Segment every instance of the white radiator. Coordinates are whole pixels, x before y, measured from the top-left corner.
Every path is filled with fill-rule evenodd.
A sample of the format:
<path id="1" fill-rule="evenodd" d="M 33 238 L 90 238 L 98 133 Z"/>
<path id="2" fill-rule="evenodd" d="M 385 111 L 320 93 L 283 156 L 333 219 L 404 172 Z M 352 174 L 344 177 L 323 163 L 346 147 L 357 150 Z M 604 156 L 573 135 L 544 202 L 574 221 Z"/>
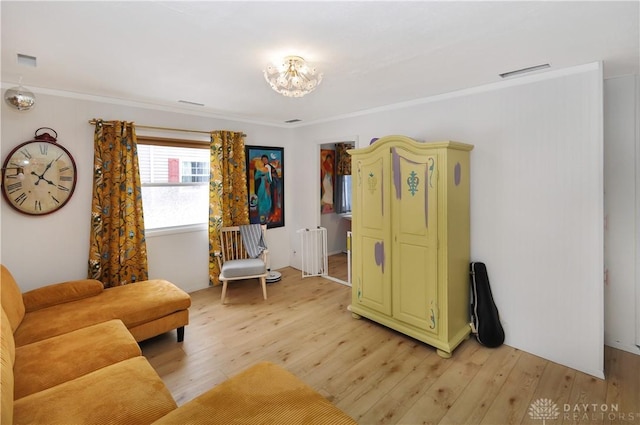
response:
<path id="1" fill-rule="evenodd" d="M 327 276 L 328 272 L 327 239 L 327 228 L 319 227 L 315 229 L 301 229 L 297 231 L 301 236 L 302 277 L 321 276 Z"/>

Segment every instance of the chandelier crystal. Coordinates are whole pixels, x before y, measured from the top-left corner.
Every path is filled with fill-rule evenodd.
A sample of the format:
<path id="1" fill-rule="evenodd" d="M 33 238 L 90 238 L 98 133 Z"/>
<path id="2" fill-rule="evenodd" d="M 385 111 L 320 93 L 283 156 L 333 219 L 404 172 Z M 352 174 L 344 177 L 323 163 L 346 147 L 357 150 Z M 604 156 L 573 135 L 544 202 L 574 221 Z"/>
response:
<path id="1" fill-rule="evenodd" d="M 264 76 L 266 80 L 275 91 L 287 97 L 301 97 L 313 91 L 319 85 L 322 80 L 323 74 L 317 72 L 316 68 L 309 65 L 302 57 L 296 56 L 288 56 L 283 59 L 283 63 L 279 65 L 270 64 L 264 71 Z"/>

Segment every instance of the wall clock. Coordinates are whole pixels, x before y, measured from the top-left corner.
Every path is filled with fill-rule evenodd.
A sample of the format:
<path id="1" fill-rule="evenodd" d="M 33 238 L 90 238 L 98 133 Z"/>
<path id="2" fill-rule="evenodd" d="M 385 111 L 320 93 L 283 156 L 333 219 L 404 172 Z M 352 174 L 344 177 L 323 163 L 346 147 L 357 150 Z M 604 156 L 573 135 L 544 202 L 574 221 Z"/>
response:
<path id="1" fill-rule="evenodd" d="M 57 134 L 53 129 L 44 127 L 36 130 L 34 140 L 28 141 L 17 146 L 11 151 L 5 160 L 2 169 L 2 192 L 3 196 L 10 206 L 20 212 L 31 215 L 43 215 L 51 213 L 59 209 L 69 201 L 75 189 L 77 174 L 75 162 L 69 151 L 56 142 Z M 55 137 L 48 133 L 38 134 L 39 130 L 47 129 L 55 133 Z"/>

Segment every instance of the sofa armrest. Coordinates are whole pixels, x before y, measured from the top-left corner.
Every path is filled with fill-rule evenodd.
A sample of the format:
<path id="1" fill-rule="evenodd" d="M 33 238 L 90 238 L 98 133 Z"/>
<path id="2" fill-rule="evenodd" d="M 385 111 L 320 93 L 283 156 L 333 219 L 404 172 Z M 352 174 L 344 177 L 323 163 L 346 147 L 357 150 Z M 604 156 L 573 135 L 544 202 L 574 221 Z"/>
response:
<path id="1" fill-rule="evenodd" d="M 93 279 L 82 279 L 49 285 L 26 292 L 22 294 L 26 312 L 34 311 L 55 305 L 78 300 L 98 295 L 104 290 L 104 286 L 100 281 Z"/>

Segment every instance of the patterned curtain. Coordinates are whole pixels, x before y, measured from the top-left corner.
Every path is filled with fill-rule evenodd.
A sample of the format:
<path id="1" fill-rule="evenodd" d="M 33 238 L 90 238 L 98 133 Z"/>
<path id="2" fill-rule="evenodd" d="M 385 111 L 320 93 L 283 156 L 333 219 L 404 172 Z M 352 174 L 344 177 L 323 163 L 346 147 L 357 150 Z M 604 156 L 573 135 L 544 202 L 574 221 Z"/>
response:
<path id="1" fill-rule="evenodd" d="M 351 212 L 351 157 L 347 152 L 347 150 L 353 148 L 353 145 L 349 143 L 335 143 L 336 159 L 336 176 L 335 199 L 334 211 L 338 214 L 347 213 Z"/>
<path id="2" fill-rule="evenodd" d="M 347 152 L 348 149 L 352 149 L 353 145 L 349 143 L 335 143 L 336 159 L 336 175 L 351 175 L 351 156 Z"/>
<path id="3" fill-rule="evenodd" d="M 89 258 L 89 277 L 102 281 L 106 288 L 118 286 L 148 279 L 147 253 L 145 235 L 135 129 L 133 123 L 115 121 L 105 122 L 98 120 L 95 126 L 94 143 L 94 173 Z"/>
<path id="4" fill-rule="evenodd" d="M 238 132 L 217 131 L 211 133 L 211 158 L 209 224 L 209 275 L 210 285 L 216 285 L 220 283 L 218 277 L 220 272 L 214 252 L 220 250 L 219 237 L 219 229 L 224 226 L 232 226 L 249 224 L 248 205 L 244 135 Z"/>

